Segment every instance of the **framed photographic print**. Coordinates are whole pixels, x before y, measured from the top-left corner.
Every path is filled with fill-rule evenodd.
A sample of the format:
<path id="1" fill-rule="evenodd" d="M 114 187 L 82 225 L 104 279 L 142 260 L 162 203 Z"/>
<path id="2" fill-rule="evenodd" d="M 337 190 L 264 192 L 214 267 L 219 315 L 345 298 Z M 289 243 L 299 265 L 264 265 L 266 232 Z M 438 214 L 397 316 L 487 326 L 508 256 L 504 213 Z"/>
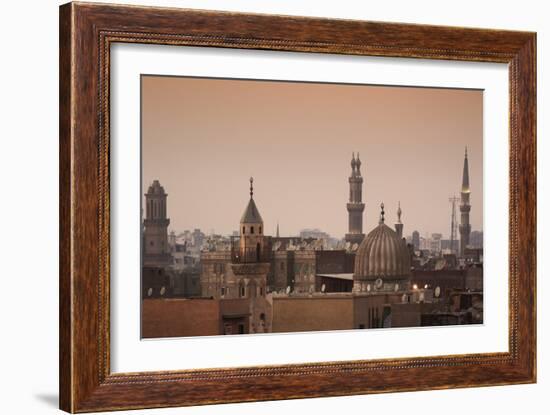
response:
<path id="1" fill-rule="evenodd" d="M 70 3 L 60 7 L 60 407 L 68 413 L 525 383 L 536 381 L 536 233 L 536 108 L 536 38 L 535 33 L 98 4 Z"/>

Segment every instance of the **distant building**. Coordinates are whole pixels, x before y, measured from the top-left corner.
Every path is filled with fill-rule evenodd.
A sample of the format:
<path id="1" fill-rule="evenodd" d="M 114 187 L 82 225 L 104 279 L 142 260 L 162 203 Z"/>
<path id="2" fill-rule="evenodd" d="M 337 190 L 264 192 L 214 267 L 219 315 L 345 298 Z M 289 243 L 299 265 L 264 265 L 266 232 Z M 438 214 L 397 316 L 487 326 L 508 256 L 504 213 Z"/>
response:
<path id="1" fill-rule="evenodd" d="M 300 231 L 299 237 L 302 239 L 309 239 L 307 238 L 316 239 L 324 239 L 328 240 L 330 237 L 329 233 L 324 232 L 319 229 L 304 229 Z M 276 237 L 279 238 L 279 236 Z"/>
<path id="2" fill-rule="evenodd" d="M 420 248 L 420 236 L 419 232 L 415 230 L 412 234 L 412 244 L 414 248 L 415 251 L 418 251 Z"/>
<path id="3" fill-rule="evenodd" d="M 481 231 L 472 231 L 470 235 L 470 247 L 476 249 L 482 249 L 483 247 L 483 232 Z"/>
<path id="4" fill-rule="evenodd" d="M 430 241 L 429 249 L 433 254 L 437 254 L 441 253 L 442 249 L 442 243 L 441 245 L 442 239 L 442 234 L 440 233 L 432 233 Z"/>

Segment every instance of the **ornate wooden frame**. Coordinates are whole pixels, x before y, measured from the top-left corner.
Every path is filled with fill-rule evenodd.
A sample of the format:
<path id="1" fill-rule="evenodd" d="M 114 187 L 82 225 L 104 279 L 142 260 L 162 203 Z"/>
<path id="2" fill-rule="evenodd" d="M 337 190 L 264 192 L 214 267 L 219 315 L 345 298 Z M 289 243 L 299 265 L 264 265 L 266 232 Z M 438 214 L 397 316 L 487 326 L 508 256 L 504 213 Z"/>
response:
<path id="1" fill-rule="evenodd" d="M 60 408 L 70 412 L 78 412 L 191 405 L 214 403 L 330 396 L 536 382 L 536 33 L 342 20 L 79 3 L 70 3 L 60 7 Z M 277 366 L 136 373 L 110 373 L 109 310 L 109 70 L 110 45 L 114 42 L 123 42 L 273 50 L 508 63 L 510 92 L 510 191 L 509 352 L 398 359 L 296 364 Z"/>

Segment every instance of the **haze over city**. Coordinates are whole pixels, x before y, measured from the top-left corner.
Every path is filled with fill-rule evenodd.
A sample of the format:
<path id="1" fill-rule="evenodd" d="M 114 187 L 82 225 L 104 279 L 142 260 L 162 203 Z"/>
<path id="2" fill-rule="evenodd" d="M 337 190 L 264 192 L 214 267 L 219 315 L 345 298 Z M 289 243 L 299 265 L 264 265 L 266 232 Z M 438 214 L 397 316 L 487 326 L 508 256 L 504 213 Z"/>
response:
<path id="1" fill-rule="evenodd" d="M 352 152 L 359 152 L 362 163 L 364 214 L 364 232 L 368 233 L 378 223 L 380 203 L 384 201 L 387 224 L 395 223 L 398 200 L 403 211 L 404 235 L 418 229 L 422 234 L 440 232 L 449 237 L 451 209 L 448 197 L 460 194 L 465 147 L 468 147 L 472 209 L 470 215 L 472 230 L 481 230 L 483 214 L 483 123 L 482 90 L 467 90 L 285 82 L 224 80 L 176 77 L 143 76 L 142 81 L 142 130 L 143 194 L 154 179 L 158 179 L 168 194 L 167 206 L 170 228 L 179 231 L 196 228 L 228 235 L 238 228 L 240 218 L 249 198 L 249 177 L 254 176 L 254 198 L 263 218 L 267 234 L 274 234 L 279 221 L 281 235 L 297 235 L 303 228 L 318 228 L 337 238 L 342 238 L 348 229 L 346 205 L 349 195 L 350 163 Z"/>

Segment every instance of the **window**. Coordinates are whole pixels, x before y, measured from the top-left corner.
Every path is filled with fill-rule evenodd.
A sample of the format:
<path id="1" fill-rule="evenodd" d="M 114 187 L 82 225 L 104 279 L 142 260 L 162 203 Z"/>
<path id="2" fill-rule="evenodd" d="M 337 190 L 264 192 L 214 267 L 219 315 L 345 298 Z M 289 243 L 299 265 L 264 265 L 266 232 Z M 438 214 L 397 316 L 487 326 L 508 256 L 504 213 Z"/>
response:
<path id="1" fill-rule="evenodd" d="M 239 289 L 240 293 L 241 298 L 242 297 L 245 297 L 245 287 L 241 285 Z"/>
<path id="2" fill-rule="evenodd" d="M 243 226 L 242 231 L 243 234 L 245 234 L 245 226 Z"/>
<path id="3" fill-rule="evenodd" d="M 259 234 L 263 233 L 262 232 L 262 228 L 260 225 L 259 230 Z"/>
<path id="4" fill-rule="evenodd" d="M 260 287 L 260 296 L 263 296 L 264 294 L 264 292 L 263 287 Z"/>
<path id="5" fill-rule="evenodd" d="M 244 328 L 244 324 L 240 323 L 238 326 L 238 332 L 239 334 L 243 334 L 245 333 Z"/>
<path id="6" fill-rule="evenodd" d="M 221 291 L 221 296 L 224 296 L 226 291 L 224 286 L 223 288 L 222 286 Z"/>
<path id="7" fill-rule="evenodd" d="M 254 234 L 254 228 L 252 225 L 250 228 L 250 233 L 253 234 Z"/>

